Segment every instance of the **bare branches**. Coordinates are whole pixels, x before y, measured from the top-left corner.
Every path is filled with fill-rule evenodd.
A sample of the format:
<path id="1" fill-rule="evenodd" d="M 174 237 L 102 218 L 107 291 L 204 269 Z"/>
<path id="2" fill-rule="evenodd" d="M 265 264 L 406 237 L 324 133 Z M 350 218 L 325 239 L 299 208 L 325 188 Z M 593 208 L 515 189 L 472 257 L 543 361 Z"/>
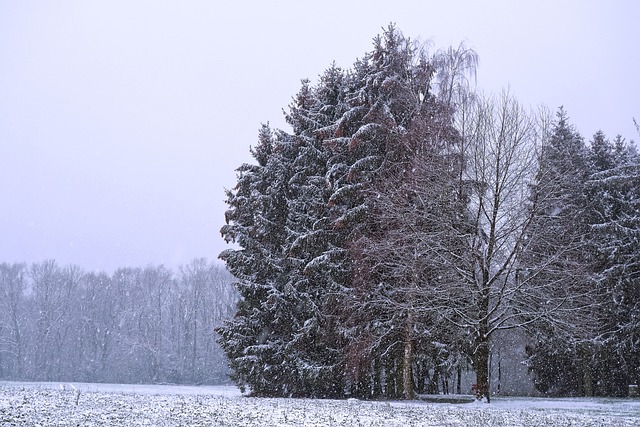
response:
<path id="1" fill-rule="evenodd" d="M 475 86 L 476 78 L 476 74 L 479 61 L 479 57 L 476 51 L 466 46 L 462 41 L 457 48 L 450 47 L 444 50 L 438 51 L 435 55 L 433 61 L 436 72 L 438 95 L 443 102 L 452 107 L 456 104 L 460 104 L 474 92 L 471 90 L 472 82 Z"/>

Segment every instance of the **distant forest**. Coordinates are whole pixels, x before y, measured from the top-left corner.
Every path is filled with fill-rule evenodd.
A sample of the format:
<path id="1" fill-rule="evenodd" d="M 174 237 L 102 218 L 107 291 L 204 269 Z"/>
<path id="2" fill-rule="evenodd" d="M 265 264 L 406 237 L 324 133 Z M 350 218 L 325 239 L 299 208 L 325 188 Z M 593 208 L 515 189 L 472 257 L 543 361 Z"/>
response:
<path id="1" fill-rule="evenodd" d="M 27 265 L 22 263 L 0 264 L 0 379 L 9 380 L 100 382 L 119 383 L 155 383 L 214 384 L 228 381 L 228 369 L 226 359 L 216 341 L 214 329 L 233 312 L 238 296 L 231 285 L 232 279 L 224 267 L 201 259 L 196 259 L 175 273 L 162 266 L 148 266 L 144 268 L 120 268 L 112 274 L 86 272 L 76 266 L 61 267 L 53 260 Z"/>
<path id="2" fill-rule="evenodd" d="M 489 400 L 492 345 L 498 332 L 516 330 L 527 340 L 527 364 L 538 391 L 552 395 L 627 395 L 628 385 L 640 383 L 640 159 L 634 144 L 619 136 L 611 140 L 599 131 L 586 144 L 565 110 L 527 109 L 509 92 L 488 96 L 474 89 L 478 55 L 464 45 L 432 52 L 407 38 L 393 24 L 373 40 L 373 47 L 347 71 L 332 64 L 314 82 L 304 80 L 285 113 L 290 133 L 263 124 L 251 152 L 256 162 L 239 166 L 236 186 L 227 192 L 228 210 L 222 236 L 238 245 L 220 255 L 235 278 L 241 300 L 234 318 L 218 329 L 236 383 L 256 395 L 411 399 L 418 393 L 440 393 L 450 382 L 452 391 L 460 392 L 460 374 L 466 370 L 475 370 L 477 399 Z"/>

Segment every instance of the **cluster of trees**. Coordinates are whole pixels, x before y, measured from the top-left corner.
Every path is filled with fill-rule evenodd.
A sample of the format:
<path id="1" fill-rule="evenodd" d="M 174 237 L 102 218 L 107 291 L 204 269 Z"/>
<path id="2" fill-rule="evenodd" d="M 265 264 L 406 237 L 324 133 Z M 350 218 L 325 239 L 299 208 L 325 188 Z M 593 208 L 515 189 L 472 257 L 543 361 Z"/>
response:
<path id="1" fill-rule="evenodd" d="M 373 49 L 346 71 L 332 64 L 313 85 L 306 79 L 285 114 L 291 133 L 263 125 L 252 154 L 257 163 L 239 167 L 237 185 L 227 193 L 228 210 L 222 236 L 237 246 L 220 254 L 234 278 L 241 298 L 234 317 L 218 329 L 236 383 L 257 395 L 340 397 L 413 397 L 416 392 L 438 392 L 443 378 L 456 378 L 459 393 L 461 370 L 472 369 L 476 372 L 478 398 L 489 399 L 489 362 L 492 338 L 500 331 L 518 328 L 530 337 L 530 367 L 540 388 L 560 387 L 565 374 L 581 383 L 614 380 L 604 374 L 615 362 L 620 384 L 638 381 L 640 365 L 638 266 L 639 159 L 633 148 L 618 137 L 612 144 L 600 133 L 588 149 L 561 109 L 555 122 L 547 111 L 528 112 L 508 93 L 488 98 L 472 91 L 478 57 L 463 45 L 431 54 L 405 37 L 392 25 L 373 41 Z"/>
<path id="2" fill-rule="evenodd" d="M 231 276 L 223 266 L 197 259 L 179 268 L 177 275 L 163 266 L 118 269 L 113 274 L 86 272 L 75 266 L 61 267 L 51 260 L 29 265 L 0 263 L 0 378 L 14 380 L 134 383 L 164 382 L 187 383 L 218 383 L 228 380 L 228 369 L 225 357 L 217 342 L 214 328 L 231 315 L 237 299 Z"/>
<path id="3" fill-rule="evenodd" d="M 530 369 L 534 374 L 536 386 L 542 392 L 559 395 L 627 395 L 628 385 L 640 383 L 640 158 L 633 144 L 627 144 L 620 135 L 610 142 L 600 130 L 595 134 L 587 147 L 579 133 L 568 124 L 566 114 L 560 109 L 554 133 L 542 153 L 537 192 L 551 193 L 546 206 L 542 206 L 532 230 L 532 253 L 539 259 L 549 260 L 539 280 L 556 283 L 559 289 L 568 289 L 575 294 L 594 295 L 584 301 L 590 305 L 589 318 L 583 321 L 580 330 L 568 335 L 561 329 L 539 328 L 532 331 L 533 340 L 528 348 Z M 567 252 L 550 254 L 559 240 L 565 240 Z M 554 191 L 547 188 L 554 182 Z"/>

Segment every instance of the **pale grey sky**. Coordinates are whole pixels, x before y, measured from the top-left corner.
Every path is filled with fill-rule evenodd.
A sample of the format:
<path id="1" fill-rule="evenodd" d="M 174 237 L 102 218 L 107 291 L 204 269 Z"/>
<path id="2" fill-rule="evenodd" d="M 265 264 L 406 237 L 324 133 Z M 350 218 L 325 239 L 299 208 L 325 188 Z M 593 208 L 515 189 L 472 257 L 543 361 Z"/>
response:
<path id="1" fill-rule="evenodd" d="M 371 39 L 392 21 L 412 39 L 431 40 L 435 49 L 465 41 L 481 55 L 477 86 L 489 93 L 507 87 L 526 105 L 544 104 L 553 110 L 564 104 L 572 121 L 587 140 L 600 128 L 611 138 L 618 134 L 638 140 L 631 117 L 640 118 L 640 3 L 634 0 L 512 1 L 224 1 L 0 1 L 0 262 L 56 260 L 62 265 L 76 264 L 88 270 L 112 270 L 118 267 L 164 264 L 172 269 L 197 257 L 215 258 L 226 246 L 219 235 L 225 209 L 223 188 L 235 185 L 235 168 L 251 159 L 248 146 L 255 145 L 259 123 L 269 121 L 275 127 L 284 127 L 282 112 L 299 88 L 300 78 L 316 78 L 333 61 L 346 69 L 371 48 Z"/>

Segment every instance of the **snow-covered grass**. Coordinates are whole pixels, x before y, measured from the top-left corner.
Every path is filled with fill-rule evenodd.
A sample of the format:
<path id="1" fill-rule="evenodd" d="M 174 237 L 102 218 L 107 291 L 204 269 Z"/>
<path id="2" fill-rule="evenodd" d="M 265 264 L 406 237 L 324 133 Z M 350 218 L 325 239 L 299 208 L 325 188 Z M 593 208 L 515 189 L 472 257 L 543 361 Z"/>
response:
<path id="1" fill-rule="evenodd" d="M 0 382 L 0 426 L 236 426 L 445 426 L 640 426 L 640 400 L 620 399 L 550 399 L 528 398 L 496 398 L 492 404 L 458 404 L 415 402 L 374 402 L 354 400 L 274 399 L 243 397 L 235 387 L 197 387 L 90 384 L 28 383 Z"/>

